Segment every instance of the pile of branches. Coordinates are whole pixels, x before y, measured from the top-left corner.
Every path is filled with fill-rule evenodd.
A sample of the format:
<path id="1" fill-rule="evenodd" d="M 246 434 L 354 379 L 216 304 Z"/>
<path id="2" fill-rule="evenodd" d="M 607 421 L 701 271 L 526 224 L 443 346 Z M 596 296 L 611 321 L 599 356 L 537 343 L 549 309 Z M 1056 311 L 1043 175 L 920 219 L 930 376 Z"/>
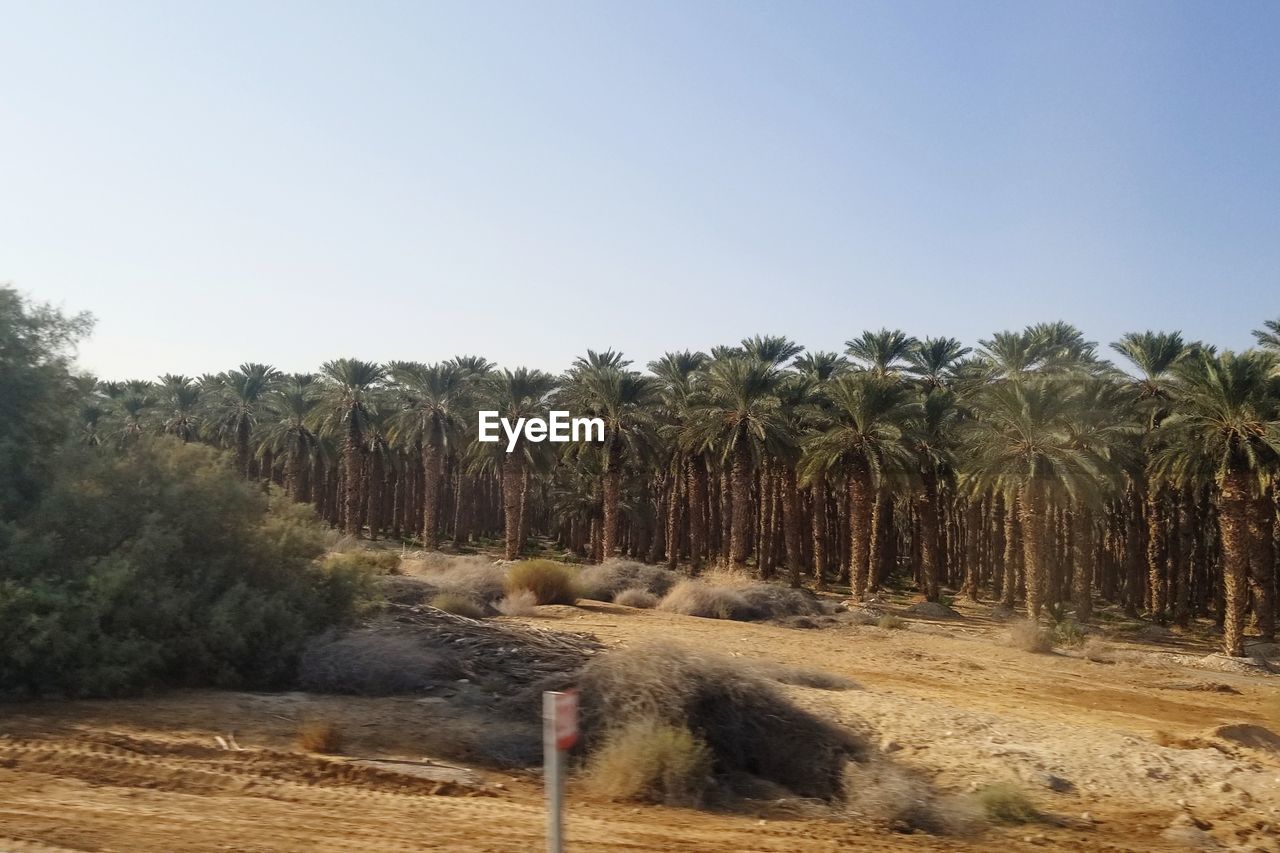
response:
<path id="1" fill-rule="evenodd" d="M 509 695 L 534 685 L 579 671 L 603 646 L 595 637 L 585 634 L 557 633 L 520 625 L 488 623 L 456 615 L 425 605 L 410 606 L 390 604 L 383 613 L 351 631 L 323 636 L 310 645 L 303 657 L 300 676 L 301 688 L 318 692 L 388 695 L 426 692 L 448 682 L 464 679 L 488 692 Z"/>

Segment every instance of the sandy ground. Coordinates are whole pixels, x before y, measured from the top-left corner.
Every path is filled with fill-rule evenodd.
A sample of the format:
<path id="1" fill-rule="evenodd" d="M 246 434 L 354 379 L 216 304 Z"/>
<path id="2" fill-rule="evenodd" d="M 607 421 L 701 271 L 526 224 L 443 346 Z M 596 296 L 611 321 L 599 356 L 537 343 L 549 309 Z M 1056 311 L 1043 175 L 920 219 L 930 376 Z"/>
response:
<path id="1" fill-rule="evenodd" d="M 1280 679 L 1262 674 L 1212 672 L 1181 665 L 1213 650 L 1192 638 L 1166 637 L 1120 664 L 1095 663 L 1071 654 L 1034 655 L 1010 647 L 984 606 L 961 607 L 962 620 L 909 619 L 904 630 L 851 626 L 813 630 L 706 620 L 585 602 L 578 608 L 543 608 L 527 621 L 545 628 L 589 632 L 611 645 L 634 644 L 653 637 L 845 675 L 859 686 L 842 692 L 786 688 L 799 703 L 864 731 L 891 761 L 913 768 L 962 800 L 981 785 L 1008 781 L 1028 793 L 1050 821 L 950 837 L 894 834 L 861 819 L 801 818 L 759 807 L 752 813 L 712 813 L 598 801 L 571 784 L 567 830 L 570 850 L 794 851 L 799 850 L 1075 850 L 1280 849 L 1280 752 L 1264 731 L 1221 726 L 1268 726 Z M 371 699 L 200 691 L 129 700 L 0 706 L 0 851 L 91 850 L 140 851 L 534 850 L 543 844 L 543 804 L 538 776 L 470 768 L 439 759 L 441 703 L 408 698 Z M 299 720 L 332 720 L 346 735 L 341 756 L 308 755 L 294 745 Z"/>

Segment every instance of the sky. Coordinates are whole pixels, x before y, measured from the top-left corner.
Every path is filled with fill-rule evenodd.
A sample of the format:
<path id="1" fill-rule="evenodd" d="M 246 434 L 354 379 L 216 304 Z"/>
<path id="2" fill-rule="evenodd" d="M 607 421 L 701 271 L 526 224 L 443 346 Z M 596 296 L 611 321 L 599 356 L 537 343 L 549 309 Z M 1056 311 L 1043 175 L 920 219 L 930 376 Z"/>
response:
<path id="1" fill-rule="evenodd" d="M 588 349 L 619 348 L 640 365 L 672 349 L 704 349 L 755 334 L 784 334 L 814 349 L 838 350 L 861 330 L 887 327 L 974 342 L 996 330 L 1063 318 L 1104 344 L 1133 329 L 1180 329 L 1187 337 L 1243 349 L 1263 320 L 1280 315 L 1280 2 L 775 2 L 700 0 L 625 2 L 88 2 L 0 0 L 0 284 L 98 319 L 92 339 L 80 347 L 81 366 L 110 379 L 214 372 L 254 360 L 301 372 L 336 357 L 432 361 L 472 352 L 500 363 L 559 370 Z"/>

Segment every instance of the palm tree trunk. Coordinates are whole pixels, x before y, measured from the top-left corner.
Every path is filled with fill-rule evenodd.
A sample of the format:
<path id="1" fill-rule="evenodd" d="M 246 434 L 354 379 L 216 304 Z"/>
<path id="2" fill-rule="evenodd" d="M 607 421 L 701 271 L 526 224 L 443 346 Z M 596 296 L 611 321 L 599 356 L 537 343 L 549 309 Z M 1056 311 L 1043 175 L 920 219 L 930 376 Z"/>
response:
<path id="1" fill-rule="evenodd" d="M 502 465 L 502 496 L 504 515 L 505 541 L 505 559 L 514 560 L 518 557 L 520 546 L 520 538 L 523 473 L 520 457 L 515 453 L 508 453 Z"/>
<path id="2" fill-rule="evenodd" d="M 737 569 L 745 569 L 749 553 L 749 541 L 752 516 L 750 499 L 751 483 L 751 457 L 749 448 L 744 438 L 739 440 L 733 455 L 731 478 L 732 504 L 731 508 L 730 559 L 733 567 Z"/>
<path id="3" fill-rule="evenodd" d="M 1126 574 L 1126 588 L 1124 598 L 1124 613 L 1128 616 L 1136 616 L 1143 603 L 1144 575 L 1144 555 L 1146 551 L 1145 527 L 1142 501 L 1135 485 L 1130 482 L 1124 503 L 1126 524 L 1125 528 L 1124 559 Z"/>
<path id="4" fill-rule="evenodd" d="M 453 544 L 458 547 L 465 545 L 469 538 L 471 522 L 471 505 L 473 498 L 472 484 L 468 475 L 463 471 L 459 464 L 455 491 Z"/>
<path id="5" fill-rule="evenodd" d="M 1148 534 L 1147 547 L 1148 591 L 1148 609 L 1153 619 L 1161 625 L 1165 622 L 1167 605 L 1166 566 L 1168 555 L 1167 529 L 1163 517 L 1166 490 L 1163 484 L 1148 486 L 1146 513 Z"/>
<path id="6" fill-rule="evenodd" d="M 704 459 L 699 455 L 688 460 L 688 519 L 691 573 L 696 574 L 701 570 L 706 546 L 705 505 L 707 501 L 707 473 Z"/>
<path id="7" fill-rule="evenodd" d="M 1275 504 L 1272 495 L 1268 494 L 1250 501 L 1248 522 L 1251 547 L 1250 562 L 1250 579 L 1253 596 L 1255 620 L 1260 642 L 1269 643 L 1274 641 L 1275 631 L 1274 600 L 1275 568 L 1274 522 L 1275 516 Z"/>
<path id="8" fill-rule="evenodd" d="M 1020 502 L 1020 519 L 1022 528 L 1025 582 L 1026 612 L 1028 618 L 1034 620 L 1039 618 L 1042 606 L 1048 554 L 1046 547 L 1047 524 L 1043 486 L 1035 480 L 1024 487 Z"/>
<path id="9" fill-rule="evenodd" d="M 349 419 L 349 424 L 344 440 L 343 452 L 344 500 L 344 533 L 358 537 L 361 533 L 361 520 L 362 444 L 361 436 L 355 426 L 355 419 L 353 414 Z"/>
<path id="10" fill-rule="evenodd" d="M 1009 504 L 1006 509 L 1004 520 L 1004 543 L 1005 547 L 1004 558 L 1004 579 L 1002 599 L 1002 605 L 1010 609 L 1014 607 L 1019 584 L 1019 573 L 1021 548 L 1019 512 L 1020 508 L 1018 493 L 1010 492 L 1008 498 Z"/>
<path id="11" fill-rule="evenodd" d="M 850 581 L 854 598 L 860 600 L 865 596 L 870 566 L 872 515 L 874 500 L 870 472 L 865 461 L 859 460 L 849 467 L 848 478 L 850 553 Z"/>
<path id="12" fill-rule="evenodd" d="M 964 540 L 965 538 L 965 573 L 962 593 L 976 603 L 979 599 L 979 586 L 981 571 L 979 552 L 979 537 L 981 526 L 981 501 L 974 496 L 966 502 Z"/>
<path id="13" fill-rule="evenodd" d="M 1249 500 L 1247 474 L 1239 471 L 1230 471 L 1224 476 L 1218 500 L 1218 516 L 1222 547 L 1224 605 L 1223 610 L 1223 640 L 1225 655 L 1243 656 L 1243 626 L 1250 552 L 1249 542 L 1248 507 Z"/>
<path id="14" fill-rule="evenodd" d="M 680 522 L 681 518 L 681 486 L 684 463 L 677 460 L 674 467 L 674 474 L 671 478 L 668 501 L 666 522 L 667 530 L 666 542 L 667 546 L 667 565 L 669 569 L 674 571 L 677 567 L 682 542 Z"/>
<path id="15" fill-rule="evenodd" d="M 440 449 L 433 441 L 427 440 L 422 447 L 422 465 L 424 474 L 422 504 L 422 538 L 425 550 L 434 550 L 439 546 L 438 521 L 443 458 Z"/>
<path id="16" fill-rule="evenodd" d="M 939 544 L 939 531 L 937 473 L 931 467 L 923 472 L 923 481 L 921 490 L 916 499 L 916 507 L 920 522 L 920 547 L 924 594 L 927 601 L 935 602 L 940 599 L 939 568 L 938 552 Z"/>
<path id="17" fill-rule="evenodd" d="M 801 587 L 802 556 L 801 535 L 801 510 L 795 466 L 791 464 L 785 464 L 781 476 L 783 532 L 787 564 L 791 587 L 796 588 Z"/>
<path id="18" fill-rule="evenodd" d="M 1073 551 L 1072 597 L 1074 603 L 1076 619 L 1081 622 L 1089 621 L 1092 614 L 1092 592 L 1095 551 L 1093 544 L 1093 520 L 1091 510 L 1086 506 L 1077 506 L 1073 515 L 1074 528 L 1072 541 Z"/>
<path id="19" fill-rule="evenodd" d="M 1176 495 L 1176 507 L 1173 511 L 1174 524 L 1169 541 L 1170 551 L 1170 572 L 1173 588 L 1173 620 L 1176 625 L 1185 627 L 1189 624 L 1191 616 L 1191 593 L 1195 527 L 1194 512 L 1194 494 L 1191 486 L 1183 486 Z"/>
<path id="20" fill-rule="evenodd" d="M 610 435 L 610 442 L 605 450 L 607 455 L 605 469 L 602 474 L 602 511 L 603 519 L 602 544 L 603 560 L 616 555 L 619 526 L 620 484 L 620 472 L 621 460 L 615 440 Z"/>
<path id="21" fill-rule="evenodd" d="M 303 461 L 301 452 L 299 448 L 293 447 L 288 453 L 285 477 L 285 492 L 296 501 L 306 500 L 303 491 Z"/>
<path id="22" fill-rule="evenodd" d="M 246 478 L 250 478 L 252 458 L 250 450 L 250 443 L 251 429 L 249 417 L 242 414 L 237 420 L 236 429 L 236 442 L 237 470 Z"/>
<path id="23" fill-rule="evenodd" d="M 811 487 L 812 497 L 812 554 L 816 585 L 819 590 L 825 590 L 827 586 L 827 544 L 828 528 L 826 482 L 825 473 L 818 473 Z"/>

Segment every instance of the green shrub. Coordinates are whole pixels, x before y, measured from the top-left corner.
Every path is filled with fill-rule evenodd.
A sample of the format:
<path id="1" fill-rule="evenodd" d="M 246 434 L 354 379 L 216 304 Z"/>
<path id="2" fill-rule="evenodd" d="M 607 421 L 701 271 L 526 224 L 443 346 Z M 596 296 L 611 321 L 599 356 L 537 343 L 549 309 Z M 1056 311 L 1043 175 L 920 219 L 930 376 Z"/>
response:
<path id="1" fill-rule="evenodd" d="M 0 695 L 105 695 L 133 691 L 155 685 L 273 686 L 288 683 L 306 637 L 351 616 L 369 587 L 366 573 L 347 565 L 319 565 L 323 537 L 311 508 L 269 495 L 235 475 L 217 450 L 165 440 L 142 440 L 125 452 L 102 448 L 67 451 L 38 507 L 23 520 L 0 558 Z"/>
<path id="2" fill-rule="evenodd" d="M 458 616 L 474 619 L 482 619 L 486 615 L 483 607 L 473 599 L 466 596 L 453 593 L 439 593 L 430 600 L 430 606 Z"/>
<path id="3" fill-rule="evenodd" d="M 512 564 L 508 572 L 505 583 L 506 593 L 511 594 L 526 589 L 535 595 L 538 605 L 559 604 L 573 605 L 577 599 L 577 588 L 572 571 L 562 564 L 550 560 L 540 559 L 531 559 Z"/>
<path id="4" fill-rule="evenodd" d="M 1023 824 L 1039 820 L 1041 815 L 1028 798 L 1019 790 L 1009 784 L 994 784 L 980 790 L 977 795 L 978 802 L 986 816 L 993 821 L 1006 824 Z"/>
<path id="5" fill-rule="evenodd" d="M 1073 620 L 1067 619 L 1056 623 L 1053 627 L 1051 637 L 1054 646 L 1078 647 L 1084 644 L 1087 636 L 1085 632 L 1079 624 Z"/>

